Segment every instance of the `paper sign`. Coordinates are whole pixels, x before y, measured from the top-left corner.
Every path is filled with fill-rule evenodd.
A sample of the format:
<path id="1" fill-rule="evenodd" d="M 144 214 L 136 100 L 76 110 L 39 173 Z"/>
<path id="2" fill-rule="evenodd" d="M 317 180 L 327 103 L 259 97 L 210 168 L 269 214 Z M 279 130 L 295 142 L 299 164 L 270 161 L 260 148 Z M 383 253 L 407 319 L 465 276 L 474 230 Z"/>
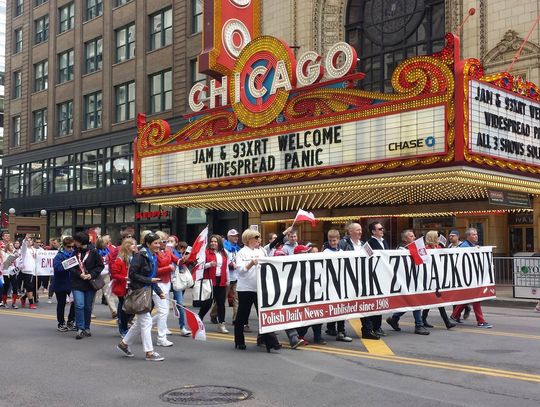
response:
<path id="1" fill-rule="evenodd" d="M 74 256 L 67 259 L 62 262 L 62 265 L 66 270 L 73 267 L 78 265 L 78 261 L 76 257 Z"/>
<path id="2" fill-rule="evenodd" d="M 364 251 L 365 251 L 368 256 L 368 257 L 372 257 L 374 254 L 374 252 L 371 246 L 366 242 L 363 246 Z"/>

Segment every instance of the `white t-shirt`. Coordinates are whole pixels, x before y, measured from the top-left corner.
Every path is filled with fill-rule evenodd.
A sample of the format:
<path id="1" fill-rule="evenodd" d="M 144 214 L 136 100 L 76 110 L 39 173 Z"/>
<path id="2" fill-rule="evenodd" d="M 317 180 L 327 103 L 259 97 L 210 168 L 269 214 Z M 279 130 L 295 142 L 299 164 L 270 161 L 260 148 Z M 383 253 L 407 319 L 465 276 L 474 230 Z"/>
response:
<path id="1" fill-rule="evenodd" d="M 252 249 L 247 246 L 245 246 L 238 251 L 236 258 L 238 269 L 237 291 L 242 291 L 257 292 L 257 279 L 260 267 L 260 265 L 255 265 L 248 269 L 247 266 L 253 259 L 259 259 L 267 255 L 264 249 L 260 247 L 255 249 Z"/>

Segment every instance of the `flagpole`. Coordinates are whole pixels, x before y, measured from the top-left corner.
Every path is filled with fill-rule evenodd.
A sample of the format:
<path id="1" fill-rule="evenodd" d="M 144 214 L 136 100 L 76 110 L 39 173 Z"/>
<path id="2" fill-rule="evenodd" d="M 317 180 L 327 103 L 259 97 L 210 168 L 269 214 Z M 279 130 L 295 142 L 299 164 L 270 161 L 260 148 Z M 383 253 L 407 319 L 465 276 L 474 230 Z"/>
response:
<path id="1" fill-rule="evenodd" d="M 540 13 L 536 18 L 533 25 L 525 38 L 522 43 L 520 47 L 516 53 L 508 69 L 507 68 L 507 72 L 510 72 L 512 69 L 514 64 L 520 55 L 525 45 L 532 33 L 538 23 L 540 19 Z"/>

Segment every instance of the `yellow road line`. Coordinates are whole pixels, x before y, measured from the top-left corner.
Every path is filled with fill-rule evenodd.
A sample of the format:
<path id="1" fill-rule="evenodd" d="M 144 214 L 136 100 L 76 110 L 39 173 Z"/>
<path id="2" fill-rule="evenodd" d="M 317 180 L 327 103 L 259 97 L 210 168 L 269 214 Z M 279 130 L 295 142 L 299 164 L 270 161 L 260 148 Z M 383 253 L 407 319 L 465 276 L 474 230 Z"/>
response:
<path id="1" fill-rule="evenodd" d="M 389 347 L 384 341 L 383 339 L 376 340 L 366 339 L 362 339 L 361 327 L 362 329 L 361 321 L 358 319 L 350 319 L 348 321 L 357 335 L 360 339 L 362 343 L 369 353 L 385 356 L 389 356 L 394 355 L 393 351 Z"/>
<path id="2" fill-rule="evenodd" d="M 355 350 L 344 349 L 325 346 L 310 346 L 299 348 L 304 351 L 310 351 L 340 356 L 359 358 L 392 363 L 425 367 L 448 370 L 494 377 L 498 377 L 524 381 L 540 383 L 540 375 L 470 365 L 412 358 L 389 355 L 382 355 Z M 20 316 L 50 320 L 56 320 L 55 316 L 44 314 L 30 313 L 2 310 L 0 314 Z M 216 333 L 207 333 L 208 338 L 231 342 L 234 340 L 232 336 Z M 117 325 L 112 321 L 93 320 L 92 324 L 103 326 L 112 326 Z M 256 338 L 254 337 L 246 337 L 246 342 L 256 344 Z M 179 329 L 172 328 L 171 332 L 180 333 Z"/>
<path id="3" fill-rule="evenodd" d="M 492 329 L 478 328 L 457 324 L 456 328 L 452 328 L 456 331 L 460 331 L 470 333 L 485 335 L 508 337 L 518 338 L 525 339 L 540 340 L 540 335 L 534 335 L 518 333 L 503 332 Z M 413 323 L 405 322 L 404 323 L 400 322 L 400 326 L 409 326 L 414 327 L 415 325 Z M 434 325 L 434 327 L 438 329 L 447 330 L 445 326 L 439 325 Z"/>

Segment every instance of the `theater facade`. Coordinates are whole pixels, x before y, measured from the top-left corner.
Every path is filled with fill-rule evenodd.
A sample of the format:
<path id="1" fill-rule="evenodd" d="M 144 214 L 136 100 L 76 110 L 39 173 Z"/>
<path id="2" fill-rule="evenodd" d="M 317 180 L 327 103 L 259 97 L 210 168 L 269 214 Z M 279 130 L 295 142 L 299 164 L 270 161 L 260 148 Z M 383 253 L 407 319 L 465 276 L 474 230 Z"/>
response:
<path id="1" fill-rule="evenodd" d="M 188 125 L 174 133 L 165 120 L 147 120 L 139 115 L 137 140 L 134 144 L 134 195 L 139 203 L 186 208 L 192 207 L 249 213 L 249 225 L 259 225 L 263 233 L 280 230 L 290 223 L 298 209 L 311 210 L 320 221 L 316 227 L 300 225 L 301 240 L 322 244 L 326 230 L 357 219 L 364 225 L 375 219 L 383 222 L 388 239 L 396 244 L 401 229 L 412 227 L 418 234 L 434 228 L 444 234 L 455 228 L 463 232 L 469 226 L 477 227 L 483 244 L 496 246 L 494 253 L 507 254 L 517 251 L 540 251 L 540 237 L 537 232 L 540 205 L 540 89 L 534 84 L 505 72 L 487 75 L 478 59 L 461 59 L 458 36 L 447 34 L 442 52 L 404 59 L 392 73 L 392 92 L 365 91 L 359 86 L 365 75 L 357 70 L 358 55 L 353 47 L 344 42 L 336 43 L 324 56 L 308 50 L 297 57 L 285 42 L 275 37 L 253 35 L 231 60 L 228 68 L 214 54 L 207 58 L 208 70 L 215 74 L 209 86 L 201 82 L 192 88 L 189 99 L 191 110 Z M 519 239 L 522 250 L 511 248 Z"/>

